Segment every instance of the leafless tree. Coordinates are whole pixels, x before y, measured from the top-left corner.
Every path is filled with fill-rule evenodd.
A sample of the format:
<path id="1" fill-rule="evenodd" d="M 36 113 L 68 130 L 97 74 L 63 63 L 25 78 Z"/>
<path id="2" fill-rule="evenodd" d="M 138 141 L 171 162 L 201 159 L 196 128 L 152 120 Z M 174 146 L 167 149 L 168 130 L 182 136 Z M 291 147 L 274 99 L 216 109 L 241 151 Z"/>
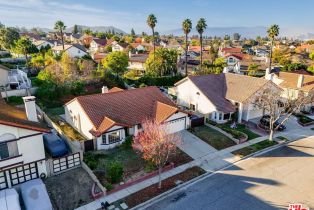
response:
<path id="1" fill-rule="evenodd" d="M 269 129 L 270 133 L 269 140 L 272 141 L 273 139 L 274 132 L 289 119 L 292 114 L 297 113 L 301 110 L 303 106 L 313 102 L 314 96 L 313 92 L 304 92 L 300 90 L 296 92 L 280 90 L 275 88 L 267 88 L 258 96 L 254 103 L 254 105 L 261 109 L 263 109 L 265 113 L 269 115 L 270 118 L 269 123 Z M 275 122 L 279 123 L 275 125 Z"/>

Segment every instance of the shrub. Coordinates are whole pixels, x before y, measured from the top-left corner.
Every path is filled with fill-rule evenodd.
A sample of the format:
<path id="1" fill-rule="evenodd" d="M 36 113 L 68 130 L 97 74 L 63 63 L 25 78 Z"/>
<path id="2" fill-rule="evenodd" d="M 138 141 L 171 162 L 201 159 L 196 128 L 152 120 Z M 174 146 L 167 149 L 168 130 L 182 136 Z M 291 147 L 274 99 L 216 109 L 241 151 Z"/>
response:
<path id="1" fill-rule="evenodd" d="M 107 191 L 109 191 L 113 189 L 113 185 L 110 183 L 105 183 L 104 186 L 105 187 Z"/>
<path id="2" fill-rule="evenodd" d="M 131 149 L 132 147 L 133 140 L 133 136 L 130 136 L 126 137 L 126 138 L 124 142 L 123 142 L 121 146 L 123 147 L 121 148 L 127 149 Z"/>
<path id="3" fill-rule="evenodd" d="M 123 167 L 121 163 L 116 161 L 114 161 L 112 162 L 107 165 L 107 169 L 106 171 L 107 177 L 110 181 L 112 183 L 117 183 L 122 179 L 123 173 Z"/>

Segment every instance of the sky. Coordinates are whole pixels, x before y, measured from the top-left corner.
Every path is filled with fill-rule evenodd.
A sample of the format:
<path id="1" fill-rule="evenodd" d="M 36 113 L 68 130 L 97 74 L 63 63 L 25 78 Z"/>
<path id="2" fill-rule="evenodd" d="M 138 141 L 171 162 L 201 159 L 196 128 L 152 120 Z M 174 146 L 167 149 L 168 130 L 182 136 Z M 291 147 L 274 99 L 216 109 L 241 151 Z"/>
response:
<path id="1" fill-rule="evenodd" d="M 314 11 L 314 0 L 0 0 L 0 22 L 8 26 L 42 27 L 52 29 L 55 22 L 60 19 L 69 27 L 75 24 L 93 26 L 114 26 L 128 32 L 133 28 L 138 33 L 150 31 L 145 20 L 150 13 L 154 13 L 158 20 L 156 30 L 161 32 L 181 28 L 182 21 L 187 18 L 191 19 L 194 25 L 200 17 L 204 17 L 207 21 L 207 26 L 212 27 L 249 26 L 268 26 L 275 23 L 287 28 L 309 27 L 313 29 Z"/>

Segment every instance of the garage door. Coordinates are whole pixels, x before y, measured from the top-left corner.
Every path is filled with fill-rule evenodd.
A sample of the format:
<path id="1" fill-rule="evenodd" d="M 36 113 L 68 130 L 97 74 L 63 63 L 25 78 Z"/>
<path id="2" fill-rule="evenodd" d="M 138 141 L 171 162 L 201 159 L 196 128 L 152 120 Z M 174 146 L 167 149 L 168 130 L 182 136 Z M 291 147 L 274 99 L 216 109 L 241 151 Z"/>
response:
<path id="1" fill-rule="evenodd" d="M 165 123 L 165 128 L 167 129 L 168 133 L 175 133 L 186 129 L 186 117 L 182 117 L 184 118 L 180 118 L 169 121 Z"/>

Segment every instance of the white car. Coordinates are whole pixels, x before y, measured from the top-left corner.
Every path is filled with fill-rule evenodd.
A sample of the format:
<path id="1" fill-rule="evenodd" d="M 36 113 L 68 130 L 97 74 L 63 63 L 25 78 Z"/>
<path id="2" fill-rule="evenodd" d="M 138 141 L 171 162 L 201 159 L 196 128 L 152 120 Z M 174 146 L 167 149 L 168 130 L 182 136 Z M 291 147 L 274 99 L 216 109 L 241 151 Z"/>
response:
<path id="1" fill-rule="evenodd" d="M 20 204 L 19 201 L 19 196 L 17 192 L 13 187 L 12 189 L 8 189 L 2 190 L 0 192 L 0 209 L 3 210 L 21 210 Z"/>

